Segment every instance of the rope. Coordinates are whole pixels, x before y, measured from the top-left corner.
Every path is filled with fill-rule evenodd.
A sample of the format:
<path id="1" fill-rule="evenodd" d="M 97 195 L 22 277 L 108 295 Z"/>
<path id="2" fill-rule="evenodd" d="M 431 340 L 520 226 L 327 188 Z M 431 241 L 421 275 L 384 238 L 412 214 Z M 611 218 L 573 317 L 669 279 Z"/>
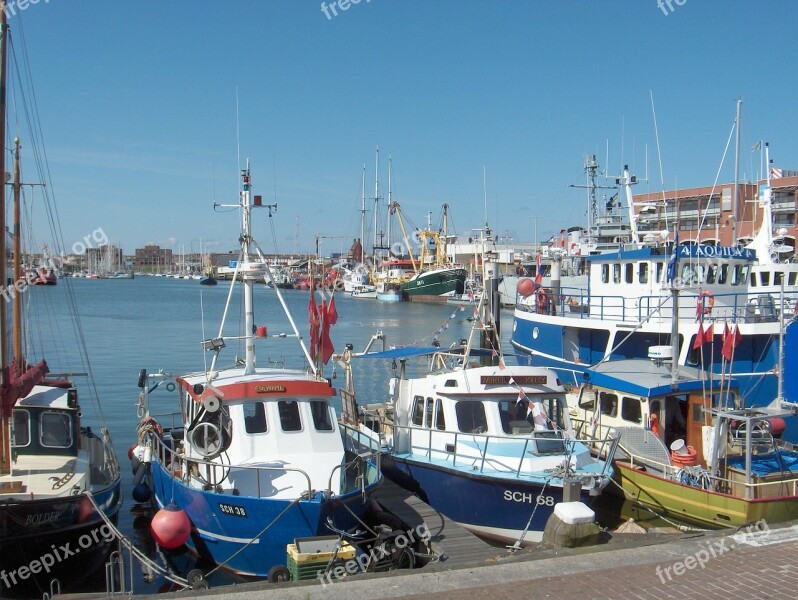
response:
<path id="1" fill-rule="evenodd" d="M 612 478 L 610 478 L 610 482 L 617 486 L 623 493 L 625 498 L 632 501 L 637 506 L 645 509 L 651 513 L 656 517 L 659 518 L 668 523 L 675 528 L 683 532 L 706 532 L 710 530 L 685 525 L 681 525 L 669 519 L 662 514 L 639 502 L 637 498 L 630 494 L 616 481 Z"/>
<path id="2" fill-rule="evenodd" d="M 273 525 L 289 510 L 295 505 L 299 503 L 303 498 L 302 495 L 294 500 L 284 509 L 265 527 L 254 537 L 229 557 L 224 562 L 220 563 L 205 575 L 206 580 L 215 572 L 228 563 L 247 548 L 258 539 Z"/>
<path id="3" fill-rule="evenodd" d="M 508 552 L 514 552 L 520 549 L 536 512 L 538 507 L 541 505 L 537 500 L 544 492 L 550 480 L 550 478 L 545 481 L 540 493 L 536 497 L 536 504 L 522 533 L 518 540 L 513 545 L 508 547 Z"/>
<path id="4" fill-rule="evenodd" d="M 144 564 L 155 571 L 169 581 L 185 588 L 191 587 L 186 580 L 174 574 L 169 570 L 151 559 L 132 543 L 132 541 L 121 533 L 102 510 L 98 506 L 91 492 L 86 491 L 85 494 L 97 512 L 105 523 L 110 529 L 121 544 L 125 546 L 132 555 Z"/>

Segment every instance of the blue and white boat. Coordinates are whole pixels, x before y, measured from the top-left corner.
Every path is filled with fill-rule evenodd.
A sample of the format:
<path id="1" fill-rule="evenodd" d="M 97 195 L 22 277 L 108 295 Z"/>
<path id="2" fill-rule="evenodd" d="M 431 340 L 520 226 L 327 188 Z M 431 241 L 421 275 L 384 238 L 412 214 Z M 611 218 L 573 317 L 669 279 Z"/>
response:
<path id="1" fill-rule="evenodd" d="M 471 362 L 470 342 L 466 347 L 453 350 L 410 347 L 357 355 L 346 353 L 341 361 L 345 366 L 353 360 L 385 359 L 399 362 L 398 376 L 390 381 L 391 398 L 384 404 L 362 406 L 360 430 L 383 447 L 382 468 L 385 475 L 414 493 L 440 512 L 481 537 L 518 546 L 542 540 L 542 532 L 557 503 L 563 501 L 565 484 L 574 481 L 573 499 L 588 502 L 603 491 L 612 476 L 611 461 L 618 440 L 605 439 L 604 460 L 594 458 L 586 446 L 574 438 L 563 387 L 553 370 L 527 366 L 504 366 L 502 358 L 497 365 L 483 366 Z M 408 362 L 417 357 L 429 357 L 430 370 L 419 376 L 410 376 Z"/>
<path id="2" fill-rule="evenodd" d="M 338 528 L 351 528 L 365 512 L 371 493 L 381 481 L 377 454 L 347 452 L 350 427 L 338 423 L 332 401 L 337 392 L 323 375 L 321 364 L 305 346 L 277 286 L 272 286 L 293 332 L 267 338 L 266 327 L 254 327 L 253 283 L 271 276 L 265 260 L 251 235 L 250 169 L 243 169 L 239 207 L 242 214 L 241 253 L 237 262 L 225 313 L 235 285 L 243 284 L 243 336 L 224 337 L 224 318 L 217 337 L 203 342 L 203 347 L 215 355 L 206 370 L 177 377 L 180 413 L 159 417 L 150 412 L 149 392 L 167 379 L 161 374 L 139 376 L 142 389 L 139 432 L 142 466 L 158 509 L 173 503 L 190 518 L 191 532 L 186 544 L 201 557 L 239 575 L 282 580 L 288 578 L 286 546 L 298 538 L 330 534 L 326 520 L 331 517 Z M 286 338 L 297 338 L 307 363 L 303 370 L 256 366 L 255 345 Z M 243 360 L 235 360 L 228 369 L 216 366 L 219 356 L 229 341 L 243 341 L 246 350 Z M 149 379 L 159 382 L 150 389 Z"/>
<path id="3" fill-rule="evenodd" d="M 694 366 L 709 365 L 718 372 L 723 366 L 721 336 L 725 323 L 736 326 L 741 339 L 732 356 L 732 375 L 740 382 L 740 392 L 748 406 L 765 406 L 776 396 L 777 378 L 773 371 L 777 363 L 780 307 L 778 295 L 765 293 L 752 297 L 749 278 L 756 256 L 752 249 L 698 244 L 680 245 L 674 254 L 673 245 L 661 243 L 668 234 L 649 234 L 641 241 L 635 224 L 632 228 L 633 242 L 616 251 L 588 257 L 589 278 L 587 293 L 566 288 L 542 288 L 526 295 L 519 294 L 515 309 L 511 343 L 525 363 L 555 368 L 565 383 L 579 385 L 585 368 L 607 360 L 647 358 L 650 347 L 670 344 L 673 310 L 668 265 L 673 256 L 681 299 L 677 320 L 679 343 L 675 360 L 681 365 Z M 694 351 L 694 342 L 700 327 L 706 328 L 714 322 L 714 339 Z M 628 205 L 633 208 L 629 174 L 625 170 L 624 177 Z M 518 290 L 531 292 L 533 288 L 521 282 Z M 784 306 L 793 306 L 796 298 L 787 296 Z"/>

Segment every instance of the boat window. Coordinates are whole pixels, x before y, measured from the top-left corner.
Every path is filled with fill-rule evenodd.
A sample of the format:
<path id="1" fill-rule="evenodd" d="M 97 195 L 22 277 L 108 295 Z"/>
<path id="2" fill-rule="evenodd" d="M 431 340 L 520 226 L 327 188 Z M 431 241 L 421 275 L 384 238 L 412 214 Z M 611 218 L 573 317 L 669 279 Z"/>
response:
<path id="1" fill-rule="evenodd" d="M 559 396 L 548 398 L 543 401 L 549 422 L 554 424 L 556 428 L 565 429 L 565 423 L 563 414 L 567 407 L 564 397 Z"/>
<path id="2" fill-rule="evenodd" d="M 317 431 L 331 431 L 334 429 L 333 424 L 333 420 L 330 413 L 330 406 L 323 400 L 311 400 L 310 405 L 314 426 Z"/>
<path id="3" fill-rule="evenodd" d="M 753 287 L 757 287 L 757 282 L 758 278 L 756 273 L 754 271 L 751 276 L 750 286 Z"/>
<path id="4" fill-rule="evenodd" d="M 697 284 L 697 278 L 696 273 L 694 265 L 688 262 L 684 264 L 682 268 L 681 275 L 682 284 L 686 286 L 692 286 Z"/>
<path id="5" fill-rule="evenodd" d="M 773 273 L 774 279 L 774 284 L 775 286 L 779 286 L 781 285 L 783 281 L 783 277 L 784 273 L 781 271 L 777 271 Z M 753 272 L 752 274 L 752 279 L 753 277 Z"/>
<path id="6" fill-rule="evenodd" d="M 698 284 L 704 283 L 706 274 L 706 270 L 704 265 L 699 263 L 696 267 L 697 279 Z"/>
<path id="7" fill-rule="evenodd" d="M 717 264 L 712 264 L 708 266 L 706 274 L 706 284 L 712 284 L 716 281 L 719 268 Z"/>
<path id="8" fill-rule="evenodd" d="M 432 398 L 426 398 L 425 417 L 425 421 L 424 426 L 428 428 L 432 428 L 433 417 L 433 413 L 434 403 Z"/>
<path id="9" fill-rule="evenodd" d="M 265 412 L 265 405 L 261 402 L 248 403 L 243 405 L 245 431 L 250 434 L 267 433 L 267 424 Z"/>
<path id="10" fill-rule="evenodd" d="M 473 401 L 458 401 L 455 405 L 455 410 L 459 431 L 466 433 L 484 433 L 487 429 L 487 422 L 484 407 L 481 402 Z"/>
<path id="11" fill-rule="evenodd" d="M 613 264 L 613 282 L 616 283 L 621 283 L 621 265 L 616 263 L 617 264 Z"/>
<path id="12" fill-rule="evenodd" d="M 280 417 L 281 427 L 283 431 L 288 432 L 300 431 L 302 427 L 299 411 L 298 401 L 293 400 L 282 400 L 278 402 L 278 412 Z"/>
<path id="13" fill-rule="evenodd" d="M 662 282 L 663 275 L 664 269 L 664 263 L 662 262 L 657 262 L 656 265 L 656 280 L 658 283 Z"/>
<path id="14" fill-rule="evenodd" d="M 747 280 L 748 272 L 748 266 L 746 265 L 736 264 L 738 265 L 734 265 L 731 282 L 731 285 L 736 286 L 745 284 Z"/>
<path id="15" fill-rule="evenodd" d="M 583 409 L 590 410 L 594 410 L 596 398 L 596 394 L 595 390 L 591 389 L 583 388 L 580 394 L 579 401 L 579 407 Z"/>
<path id="16" fill-rule="evenodd" d="M 421 396 L 416 396 L 414 399 L 414 403 L 412 415 L 412 424 L 419 426 L 423 426 L 424 414 L 424 398 Z"/>
<path id="17" fill-rule="evenodd" d="M 603 391 L 600 395 L 600 410 L 601 414 L 613 417 L 617 417 L 617 396 Z"/>
<path id="18" fill-rule="evenodd" d="M 13 439 L 12 443 L 14 447 L 23 447 L 30 444 L 30 416 L 27 410 L 13 410 Z"/>
<path id="19" fill-rule="evenodd" d="M 498 407 L 502 429 L 505 434 L 522 434 L 531 432 L 533 427 L 531 423 L 527 420 L 528 408 L 528 401 L 512 399 L 514 400 L 505 400 L 498 402 Z"/>
<path id="20" fill-rule="evenodd" d="M 634 265 L 633 263 L 629 263 L 625 265 L 625 282 L 628 283 L 633 283 L 633 279 Z"/>
<path id="21" fill-rule="evenodd" d="M 40 437 L 41 445 L 45 447 L 62 448 L 70 447 L 72 444 L 72 421 L 69 414 L 61 412 L 46 411 L 42 413 L 40 423 Z"/>
<path id="22" fill-rule="evenodd" d="M 763 271 L 759 273 L 760 277 L 761 286 L 766 286 L 770 285 L 770 272 L 765 272 Z M 752 277 L 752 282 L 753 280 L 753 275 Z"/>
<path id="23" fill-rule="evenodd" d="M 441 430 L 446 430 L 445 420 L 442 401 L 438 398 L 435 402 L 435 411 L 436 415 L 435 420 L 435 425 L 436 429 Z"/>
<path id="24" fill-rule="evenodd" d="M 605 263 L 601 265 L 601 279 L 602 283 L 608 283 L 609 281 L 609 265 Z"/>
<path id="25" fill-rule="evenodd" d="M 720 271 L 717 280 L 718 284 L 726 284 L 728 277 L 728 272 L 729 264 L 725 263 L 720 266 Z"/>
<path id="26" fill-rule="evenodd" d="M 535 431 L 534 436 L 538 454 L 561 454 L 565 452 L 565 442 L 562 438 L 562 431 Z"/>
<path id="27" fill-rule="evenodd" d="M 792 286 L 796 285 L 796 281 L 798 278 L 798 273 L 794 272 L 790 272 L 788 275 L 788 285 Z"/>
<path id="28" fill-rule="evenodd" d="M 621 414 L 621 418 L 624 420 L 636 423 L 642 423 L 642 413 L 640 400 L 636 398 L 623 397 Z"/>
<path id="29" fill-rule="evenodd" d="M 648 263 L 640 262 L 638 269 L 638 277 L 639 283 L 644 284 L 648 283 L 648 271 L 649 267 Z"/>

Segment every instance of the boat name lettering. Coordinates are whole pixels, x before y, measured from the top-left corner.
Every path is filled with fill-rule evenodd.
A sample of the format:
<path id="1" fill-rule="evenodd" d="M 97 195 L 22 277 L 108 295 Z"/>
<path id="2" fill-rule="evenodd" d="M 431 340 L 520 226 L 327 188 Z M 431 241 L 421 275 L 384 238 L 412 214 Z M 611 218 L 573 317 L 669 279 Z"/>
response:
<path id="1" fill-rule="evenodd" d="M 756 256 L 752 250 L 741 247 L 730 247 L 702 245 L 697 245 L 681 246 L 679 250 L 680 257 L 717 258 L 735 258 L 751 260 Z"/>
<path id="2" fill-rule="evenodd" d="M 543 385 L 547 383 L 547 375 L 537 376 L 504 376 L 496 375 L 486 376 L 482 375 L 480 379 L 481 384 L 509 384 L 511 379 L 517 384 L 536 385 Z"/>
<path id="3" fill-rule="evenodd" d="M 60 515 L 60 511 L 51 511 L 51 512 L 35 514 L 28 515 L 25 524 L 26 527 L 31 525 L 36 526 L 56 521 Z"/>
<path id="4" fill-rule="evenodd" d="M 504 500 L 509 501 L 532 504 L 536 503 L 539 505 L 554 506 L 555 500 L 553 496 L 539 494 L 536 498 L 531 492 L 527 493 L 518 491 L 504 490 Z"/>
<path id="5" fill-rule="evenodd" d="M 245 509 L 243 506 L 231 505 L 232 504 L 219 503 L 220 511 L 224 514 L 238 517 L 247 518 L 247 514 Z"/>
<path id="6" fill-rule="evenodd" d="M 260 385 L 255 387 L 255 391 L 258 393 L 267 393 L 282 392 L 286 392 L 286 387 L 283 385 Z"/>

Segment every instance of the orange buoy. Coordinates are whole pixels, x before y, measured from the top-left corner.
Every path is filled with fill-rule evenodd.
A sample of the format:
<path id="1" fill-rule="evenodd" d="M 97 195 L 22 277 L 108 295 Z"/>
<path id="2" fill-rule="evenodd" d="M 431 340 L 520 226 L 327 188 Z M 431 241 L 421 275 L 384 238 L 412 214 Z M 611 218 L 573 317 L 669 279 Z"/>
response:
<path id="1" fill-rule="evenodd" d="M 659 437 L 660 433 L 659 428 L 659 419 L 657 413 L 650 414 L 649 423 L 651 432 L 656 436 Z"/>
<path id="2" fill-rule="evenodd" d="M 535 292 L 535 284 L 531 279 L 527 278 L 521 278 L 518 282 L 517 286 L 517 290 L 519 294 L 523 297 L 527 297 L 531 295 Z"/>
<path id="3" fill-rule="evenodd" d="M 257 326 L 256 331 L 256 337 L 261 338 L 266 338 L 267 336 L 267 327 L 265 326 Z"/>
<path id="4" fill-rule="evenodd" d="M 161 509 L 156 513 L 151 522 L 150 527 L 153 539 L 163 548 L 172 549 L 182 546 L 187 540 L 191 532 L 191 522 L 187 514 L 173 502 Z"/>

